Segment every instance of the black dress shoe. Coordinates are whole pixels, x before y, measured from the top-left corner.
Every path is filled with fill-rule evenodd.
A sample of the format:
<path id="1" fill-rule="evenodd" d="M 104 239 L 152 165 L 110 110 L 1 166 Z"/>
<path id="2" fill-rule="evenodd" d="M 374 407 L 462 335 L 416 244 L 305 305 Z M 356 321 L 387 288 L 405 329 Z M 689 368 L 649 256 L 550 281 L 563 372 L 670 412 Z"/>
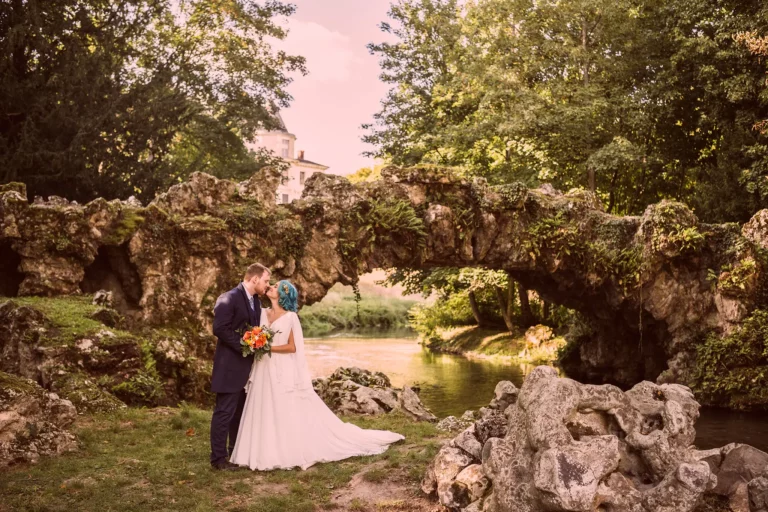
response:
<path id="1" fill-rule="evenodd" d="M 226 471 L 237 471 L 241 467 L 228 461 L 224 461 L 226 462 L 211 463 L 211 467 L 215 470 Z"/>

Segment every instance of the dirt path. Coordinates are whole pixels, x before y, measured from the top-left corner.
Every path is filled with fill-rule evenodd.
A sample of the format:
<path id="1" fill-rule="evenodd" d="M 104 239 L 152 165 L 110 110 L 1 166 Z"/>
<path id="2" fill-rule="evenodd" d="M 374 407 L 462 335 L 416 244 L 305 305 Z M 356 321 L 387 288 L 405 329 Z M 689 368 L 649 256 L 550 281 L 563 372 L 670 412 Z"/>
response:
<path id="1" fill-rule="evenodd" d="M 376 462 L 365 467 L 355 475 L 347 485 L 333 494 L 332 502 L 340 508 L 336 510 L 363 512 L 441 512 L 446 510 L 436 502 L 430 500 L 410 481 L 400 472 L 391 469 L 385 470 L 383 462 Z M 381 471 L 385 478 L 379 479 L 368 475 L 378 475 L 377 471 Z"/>

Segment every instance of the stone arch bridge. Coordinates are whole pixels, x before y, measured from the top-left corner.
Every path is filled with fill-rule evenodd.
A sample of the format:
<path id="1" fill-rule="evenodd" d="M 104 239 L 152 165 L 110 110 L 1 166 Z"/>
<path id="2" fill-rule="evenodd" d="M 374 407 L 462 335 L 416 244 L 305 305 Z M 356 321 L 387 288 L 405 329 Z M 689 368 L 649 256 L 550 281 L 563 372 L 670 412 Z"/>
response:
<path id="1" fill-rule="evenodd" d="M 607 214 L 593 195 L 582 190 L 563 194 L 547 186 L 532 190 L 518 184 L 491 187 L 483 180 L 467 181 L 442 168 L 385 169 L 382 181 L 352 185 L 345 178 L 317 173 L 308 182 L 303 199 L 288 205 L 276 205 L 273 197 L 280 177 L 269 169 L 240 184 L 199 173 L 159 196 L 146 207 L 137 202 L 99 199 L 82 206 L 57 197 L 28 202 L 23 184 L 0 185 L 0 295 L 61 295 L 111 289 L 119 308 L 129 316 L 153 323 L 208 322 L 217 294 L 237 283 L 246 265 L 257 260 L 271 267 L 278 278 L 290 278 L 298 285 L 303 303 L 319 301 L 336 281 L 352 285 L 360 275 L 377 268 L 480 267 L 503 270 L 547 300 L 580 311 L 592 327 L 577 340 L 566 361 L 568 373 L 581 380 L 629 385 L 641 380 L 684 381 L 695 362 L 695 346 L 708 332 L 728 333 L 764 301 L 765 251 L 768 247 L 768 211 L 759 212 L 746 226 L 704 224 L 682 203 L 664 202 L 650 206 L 641 217 L 619 217 Z"/>

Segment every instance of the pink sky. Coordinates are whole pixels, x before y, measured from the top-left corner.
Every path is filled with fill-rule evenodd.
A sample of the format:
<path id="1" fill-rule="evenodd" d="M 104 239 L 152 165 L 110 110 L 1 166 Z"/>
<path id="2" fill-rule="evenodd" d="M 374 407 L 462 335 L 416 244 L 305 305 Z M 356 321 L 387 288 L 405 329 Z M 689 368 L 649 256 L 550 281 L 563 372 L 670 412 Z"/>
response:
<path id="1" fill-rule="evenodd" d="M 361 154 L 370 147 L 361 141 L 361 124 L 371 122 L 389 87 L 378 80 L 379 71 L 378 58 L 369 54 L 366 43 L 383 41 L 385 35 L 378 29 L 378 24 L 385 20 L 390 0 L 291 0 L 298 7 L 296 12 L 288 21 L 289 37 L 278 46 L 291 53 L 302 55 L 307 59 L 308 76 L 297 76 L 287 90 L 295 97 L 290 108 L 281 113 L 289 131 L 297 136 L 296 150 L 305 150 L 305 159 L 330 166 L 329 173 L 348 174 L 361 167 L 373 165 L 373 160 Z"/>

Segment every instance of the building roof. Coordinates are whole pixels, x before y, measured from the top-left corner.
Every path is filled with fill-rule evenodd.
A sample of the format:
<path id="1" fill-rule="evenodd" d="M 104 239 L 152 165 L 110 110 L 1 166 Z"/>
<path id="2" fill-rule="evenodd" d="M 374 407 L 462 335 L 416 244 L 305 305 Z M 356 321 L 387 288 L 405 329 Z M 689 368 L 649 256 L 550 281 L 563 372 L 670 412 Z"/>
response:
<path id="1" fill-rule="evenodd" d="M 307 160 L 303 159 L 291 159 L 288 161 L 292 161 L 298 163 L 299 165 L 303 164 L 320 167 L 324 169 L 328 169 L 328 166 L 322 164 Z"/>
<path id="2" fill-rule="evenodd" d="M 306 163 L 314 165 L 323 166 L 325 165 L 323 164 L 322 164 L 307 160 L 303 159 L 299 159 L 298 161 L 302 163 Z"/>
<path id="3" fill-rule="evenodd" d="M 276 111 L 275 115 L 277 119 L 278 123 L 278 127 L 276 131 L 279 131 L 288 132 L 287 128 L 284 121 L 281 116 L 279 111 Z"/>

